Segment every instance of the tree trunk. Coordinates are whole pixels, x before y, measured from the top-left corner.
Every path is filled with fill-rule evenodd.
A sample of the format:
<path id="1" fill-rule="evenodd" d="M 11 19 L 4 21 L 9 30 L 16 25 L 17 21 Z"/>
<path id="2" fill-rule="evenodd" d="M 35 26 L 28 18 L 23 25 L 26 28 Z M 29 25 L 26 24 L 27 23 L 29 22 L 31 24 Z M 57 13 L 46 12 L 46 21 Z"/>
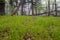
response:
<path id="1" fill-rule="evenodd" d="M 57 7 L 56 0 L 55 1 L 55 14 L 56 12 L 55 16 L 57 16 Z"/>
<path id="2" fill-rule="evenodd" d="M 34 15 L 33 3 L 33 0 L 31 0 L 32 8 L 32 15 Z"/>
<path id="3" fill-rule="evenodd" d="M 50 16 L 50 0 L 48 0 L 48 16 Z"/>
<path id="4" fill-rule="evenodd" d="M 0 1 L 0 15 L 4 15 L 5 13 L 5 1 L 1 0 Z"/>
<path id="5" fill-rule="evenodd" d="M 12 16 L 16 14 L 20 7 L 21 4 L 22 6 L 23 0 L 20 0 L 19 6 L 16 6 L 18 7 L 14 10 L 13 11 Z"/>
<path id="6" fill-rule="evenodd" d="M 23 15 L 23 2 L 21 5 L 21 15 Z"/>

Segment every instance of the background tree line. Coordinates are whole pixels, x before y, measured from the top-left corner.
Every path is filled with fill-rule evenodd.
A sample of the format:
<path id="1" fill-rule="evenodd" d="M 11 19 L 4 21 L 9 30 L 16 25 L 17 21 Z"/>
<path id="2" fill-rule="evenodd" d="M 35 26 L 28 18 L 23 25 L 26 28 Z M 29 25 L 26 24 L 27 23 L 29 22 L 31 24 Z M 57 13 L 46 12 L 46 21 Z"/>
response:
<path id="1" fill-rule="evenodd" d="M 45 14 L 49 16 L 51 15 L 57 16 L 60 11 L 56 9 L 58 9 L 58 6 L 57 5 L 59 4 L 59 2 L 57 2 L 57 0 L 5 0 L 5 3 L 8 2 L 7 4 L 10 6 L 10 9 L 11 9 L 11 15 L 15 15 L 19 11 L 19 8 L 21 7 L 21 10 L 20 11 L 21 11 L 21 15 L 24 15 L 25 12 L 24 12 L 24 6 L 26 3 L 28 3 L 28 5 L 29 5 L 29 3 L 31 3 L 31 11 L 32 11 L 32 15 L 42 15 Z M 1 0 L 0 3 L 1 3 Z M 4 1 L 4 0 L 3 0 Z M 9 3 L 9 4 L 8 4 Z M 28 7 L 29 7 L 29 6 Z"/>

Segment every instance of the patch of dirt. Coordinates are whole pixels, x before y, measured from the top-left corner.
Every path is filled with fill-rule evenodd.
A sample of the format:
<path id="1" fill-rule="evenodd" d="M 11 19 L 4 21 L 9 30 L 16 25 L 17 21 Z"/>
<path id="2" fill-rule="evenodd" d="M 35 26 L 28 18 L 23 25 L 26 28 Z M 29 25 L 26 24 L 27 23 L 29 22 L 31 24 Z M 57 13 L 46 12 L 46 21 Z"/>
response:
<path id="1" fill-rule="evenodd" d="M 4 29 L 0 29 L 0 40 L 11 40 L 11 34 L 12 32 L 10 28 L 6 28 Z"/>
<path id="2" fill-rule="evenodd" d="M 28 31 L 23 38 L 25 40 L 34 40 L 35 39 L 31 32 L 32 31 Z"/>

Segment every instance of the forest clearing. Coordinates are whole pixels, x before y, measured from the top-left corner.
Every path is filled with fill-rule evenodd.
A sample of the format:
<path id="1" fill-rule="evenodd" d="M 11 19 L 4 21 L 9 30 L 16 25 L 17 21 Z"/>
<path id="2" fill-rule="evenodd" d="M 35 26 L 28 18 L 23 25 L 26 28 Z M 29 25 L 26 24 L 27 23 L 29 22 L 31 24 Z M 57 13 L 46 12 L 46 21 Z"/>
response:
<path id="1" fill-rule="evenodd" d="M 60 0 L 0 0 L 0 40 L 60 40 Z"/>

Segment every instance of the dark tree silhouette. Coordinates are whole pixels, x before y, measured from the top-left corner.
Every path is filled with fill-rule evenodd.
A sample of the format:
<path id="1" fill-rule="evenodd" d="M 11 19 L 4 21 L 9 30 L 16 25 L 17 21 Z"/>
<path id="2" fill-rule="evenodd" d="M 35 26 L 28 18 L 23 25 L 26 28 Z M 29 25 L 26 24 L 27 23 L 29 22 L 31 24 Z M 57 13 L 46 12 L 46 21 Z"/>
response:
<path id="1" fill-rule="evenodd" d="M 0 0 L 0 15 L 4 15 L 5 13 L 5 0 Z"/>
<path id="2" fill-rule="evenodd" d="M 13 5 L 13 0 L 9 0 L 9 3 L 12 7 Z"/>

